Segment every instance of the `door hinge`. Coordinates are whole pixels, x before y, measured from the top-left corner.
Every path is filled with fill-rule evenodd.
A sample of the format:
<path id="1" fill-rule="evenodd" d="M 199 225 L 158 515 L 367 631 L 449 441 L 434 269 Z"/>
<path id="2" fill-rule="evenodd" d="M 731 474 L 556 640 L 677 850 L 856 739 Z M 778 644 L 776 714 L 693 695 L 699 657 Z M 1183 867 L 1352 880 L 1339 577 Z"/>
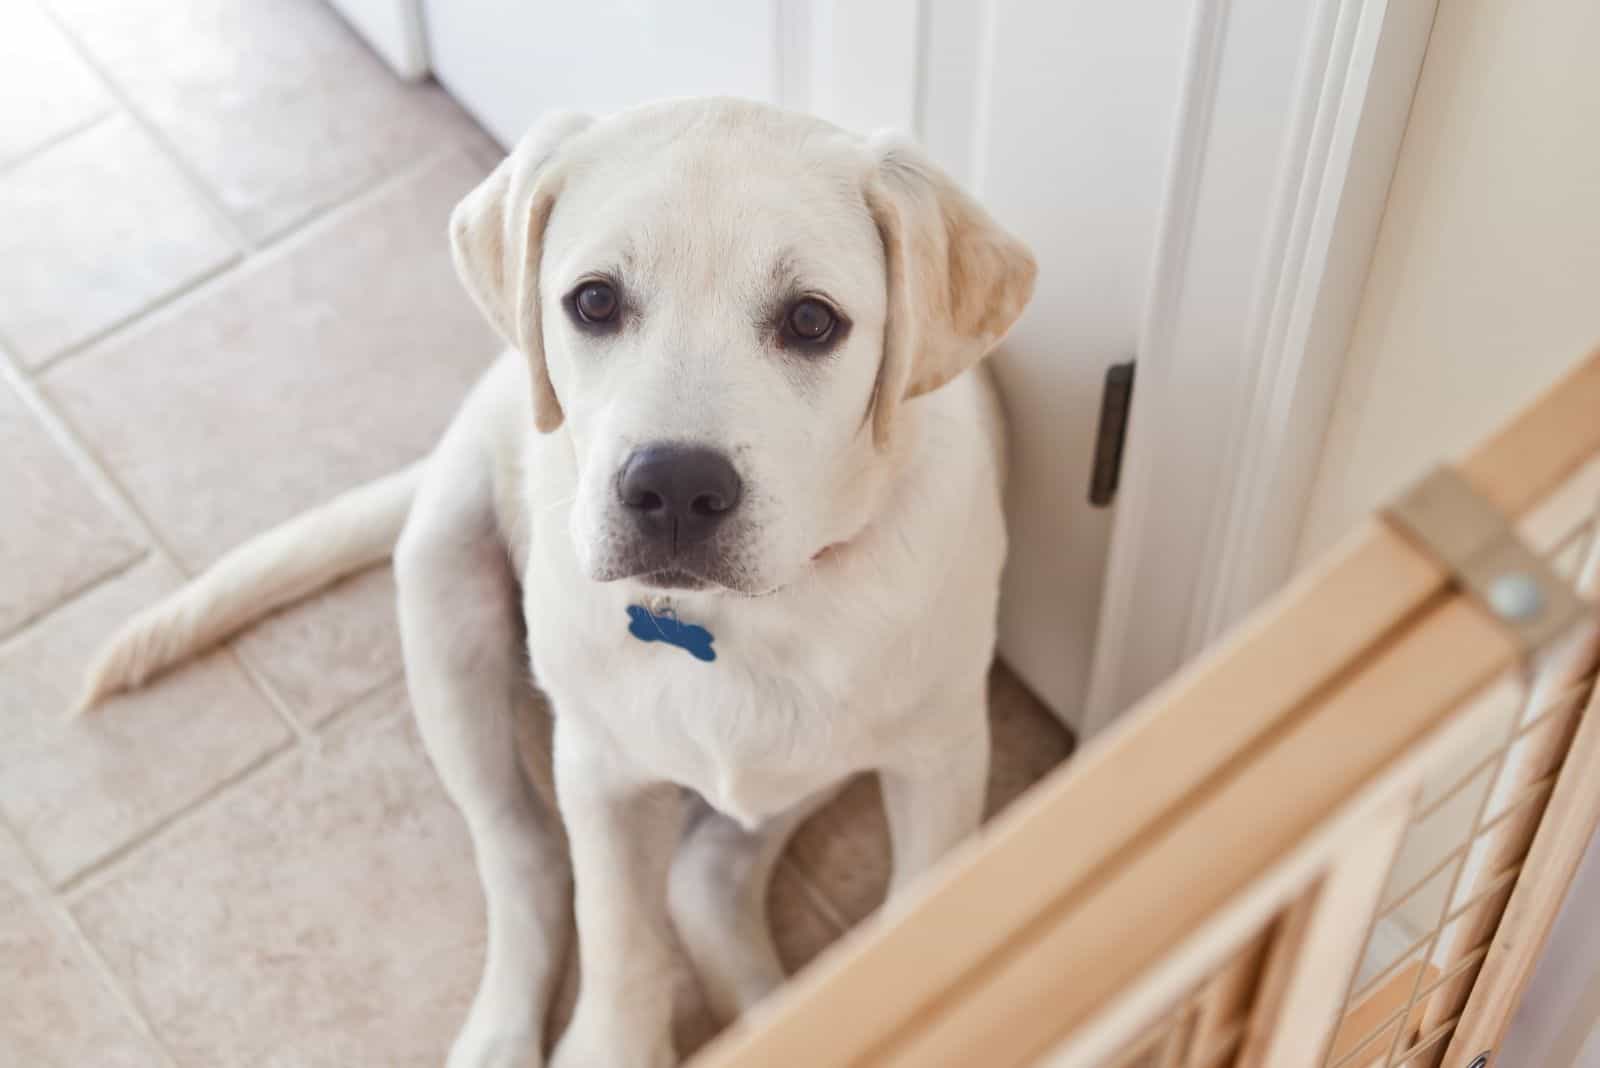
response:
<path id="1" fill-rule="evenodd" d="M 1113 501 L 1118 487 L 1134 385 L 1135 360 L 1108 366 L 1105 376 L 1089 493 L 1089 503 L 1096 507 L 1106 507 Z"/>

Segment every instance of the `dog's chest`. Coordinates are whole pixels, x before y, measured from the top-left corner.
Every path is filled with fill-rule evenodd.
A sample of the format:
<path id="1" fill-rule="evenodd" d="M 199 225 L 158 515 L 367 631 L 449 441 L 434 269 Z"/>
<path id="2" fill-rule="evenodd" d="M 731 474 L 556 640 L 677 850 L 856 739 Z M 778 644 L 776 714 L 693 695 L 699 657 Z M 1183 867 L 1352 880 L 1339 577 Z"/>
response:
<path id="1" fill-rule="evenodd" d="M 656 703 L 656 687 L 634 695 L 633 708 L 654 727 L 653 735 L 640 736 L 630 755 L 658 776 L 695 790 L 714 808 L 750 826 L 787 809 L 828 788 L 852 772 L 877 763 L 878 747 L 870 716 L 864 716 L 854 700 L 832 699 L 809 679 L 770 677 L 763 679 L 706 679 L 685 686 L 669 682 L 662 688 L 666 699 Z"/>
<path id="2" fill-rule="evenodd" d="M 720 812 L 751 825 L 791 808 L 853 773 L 881 763 L 890 711 L 907 703 L 886 691 L 881 672 L 870 671 L 872 642 L 840 643 L 815 634 L 772 636 L 719 629 L 707 619 L 715 638 L 716 658 L 707 662 L 679 645 L 638 640 L 624 626 L 552 636 L 533 635 L 536 672 L 555 701 L 556 715 L 581 715 L 603 730 L 610 745 L 645 778 L 673 782 L 695 791 Z"/>

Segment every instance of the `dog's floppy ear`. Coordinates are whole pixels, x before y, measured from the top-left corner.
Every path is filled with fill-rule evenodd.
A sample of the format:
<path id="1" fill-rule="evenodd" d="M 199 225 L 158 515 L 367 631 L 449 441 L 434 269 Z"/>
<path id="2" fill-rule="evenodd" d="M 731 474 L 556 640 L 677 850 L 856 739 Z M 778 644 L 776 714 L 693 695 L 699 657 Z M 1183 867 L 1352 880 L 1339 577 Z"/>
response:
<path id="1" fill-rule="evenodd" d="M 505 340 L 523 352 L 530 361 L 535 423 L 542 433 L 559 428 L 563 414 L 548 373 L 543 346 L 538 282 L 544 230 L 560 183 L 553 166 L 563 142 L 593 123 L 590 116 L 556 111 L 541 118 L 499 166 L 455 207 L 450 220 L 451 248 L 458 275 L 484 315 Z"/>
<path id="2" fill-rule="evenodd" d="M 1036 272 L 1034 255 L 916 148 L 898 135 L 884 134 L 868 141 L 873 160 L 866 182 L 866 199 L 883 242 L 888 280 L 888 306 L 883 357 L 875 390 L 873 418 L 876 445 L 887 445 L 896 411 L 902 401 L 938 388 L 975 364 L 1003 338 L 1031 298 Z"/>

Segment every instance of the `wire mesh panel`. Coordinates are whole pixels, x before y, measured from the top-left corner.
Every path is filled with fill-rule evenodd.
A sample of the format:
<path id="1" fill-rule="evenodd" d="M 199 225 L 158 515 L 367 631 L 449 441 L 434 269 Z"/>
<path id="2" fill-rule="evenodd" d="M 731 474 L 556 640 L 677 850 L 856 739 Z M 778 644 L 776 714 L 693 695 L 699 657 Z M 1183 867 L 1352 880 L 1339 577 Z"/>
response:
<path id="1" fill-rule="evenodd" d="M 1462 709 L 1464 744 L 1434 759 L 1367 936 L 1363 958 L 1346 1000 L 1342 1026 L 1323 1065 L 1327 1068 L 1435 1068 L 1440 1065 L 1492 944 L 1580 720 L 1594 695 L 1596 659 L 1592 639 L 1556 649 L 1525 675 L 1504 680 Z M 1562 577 L 1592 595 L 1600 565 L 1593 506 L 1600 466 L 1592 465 L 1524 531 Z"/>

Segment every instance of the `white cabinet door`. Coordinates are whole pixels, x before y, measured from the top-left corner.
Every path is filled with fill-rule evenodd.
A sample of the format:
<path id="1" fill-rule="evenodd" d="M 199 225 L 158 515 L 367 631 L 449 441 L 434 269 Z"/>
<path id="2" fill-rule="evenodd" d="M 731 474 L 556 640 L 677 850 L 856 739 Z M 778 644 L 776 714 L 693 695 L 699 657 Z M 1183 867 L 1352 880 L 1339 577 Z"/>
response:
<path id="1" fill-rule="evenodd" d="M 779 0 L 585 0 L 581 3 L 531 3 L 526 0 L 423 0 L 429 55 L 435 76 L 505 146 L 515 141 L 545 109 L 559 108 L 606 113 L 662 97 L 720 94 L 777 102 L 780 93 Z"/>

